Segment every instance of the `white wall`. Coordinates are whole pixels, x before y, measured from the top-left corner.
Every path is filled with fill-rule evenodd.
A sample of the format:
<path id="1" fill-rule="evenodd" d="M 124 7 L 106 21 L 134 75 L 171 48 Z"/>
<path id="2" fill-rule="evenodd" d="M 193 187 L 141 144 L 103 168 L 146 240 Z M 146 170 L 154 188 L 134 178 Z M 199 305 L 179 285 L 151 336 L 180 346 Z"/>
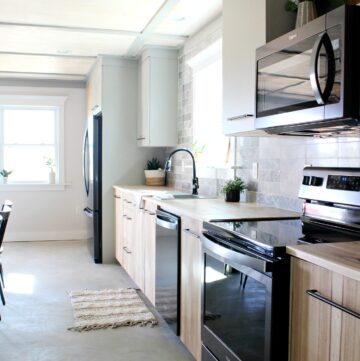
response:
<path id="1" fill-rule="evenodd" d="M 83 239 L 87 237 L 86 219 L 82 211 L 86 204 L 82 176 L 82 144 L 86 118 L 85 113 L 85 92 L 84 85 L 77 83 L 35 82 L 18 80 L 14 82 L 10 81 L 0 83 L 0 95 L 55 95 L 67 97 L 64 114 L 65 174 L 65 181 L 67 185 L 64 190 L 42 190 L 22 191 L 5 189 L 5 186 L 0 187 L 0 204 L 5 199 L 11 199 L 14 203 L 13 211 L 9 220 L 5 241 L 61 240 Z"/>

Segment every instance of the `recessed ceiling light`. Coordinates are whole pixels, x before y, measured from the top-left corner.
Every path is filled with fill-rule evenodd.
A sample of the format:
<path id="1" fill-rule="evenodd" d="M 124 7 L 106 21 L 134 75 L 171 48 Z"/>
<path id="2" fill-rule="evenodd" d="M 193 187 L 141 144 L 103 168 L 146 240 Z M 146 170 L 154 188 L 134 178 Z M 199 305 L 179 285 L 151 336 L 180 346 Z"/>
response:
<path id="1" fill-rule="evenodd" d="M 182 15 L 177 15 L 179 16 L 174 16 L 173 19 L 173 21 L 180 22 L 185 21 L 186 19 L 186 17 Z"/>
<path id="2" fill-rule="evenodd" d="M 70 50 L 66 49 L 58 49 L 57 52 L 58 54 L 65 55 L 70 53 Z"/>

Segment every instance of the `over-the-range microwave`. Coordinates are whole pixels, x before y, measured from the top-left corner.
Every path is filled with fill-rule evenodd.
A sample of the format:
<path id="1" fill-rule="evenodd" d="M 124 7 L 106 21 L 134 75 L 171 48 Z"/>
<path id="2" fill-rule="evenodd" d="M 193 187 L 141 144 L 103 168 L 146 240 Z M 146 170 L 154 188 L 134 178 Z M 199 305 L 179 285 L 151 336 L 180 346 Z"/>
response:
<path id="1" fill-rule="evenodd" d="M 257 67 L 256 82 L 256 114 L 255 127 L 273 134 L 296 135 L 360 135 L 360 90 L 360 7 L 353 5 L 344 5 L 310 22 L 306 25 L 276 39 L 257 49 L 256 54 Z"/>

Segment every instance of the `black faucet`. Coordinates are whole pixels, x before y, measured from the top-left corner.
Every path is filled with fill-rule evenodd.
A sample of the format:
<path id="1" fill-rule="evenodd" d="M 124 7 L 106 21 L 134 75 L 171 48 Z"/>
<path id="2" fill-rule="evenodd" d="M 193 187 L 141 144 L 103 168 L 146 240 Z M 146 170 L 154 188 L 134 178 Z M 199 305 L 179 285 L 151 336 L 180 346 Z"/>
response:
<path id="1" fill-rule="evenodd" d="M 171 167 L 171 159 L 174 154 L 178 152 L 183 151 L 187 153 L 191 156 L 193 164 L 193 181 L 192 179 L 193 189 L 192 194 L 195 195 L 199 194 L 198 193 L 199 183 L 196 173 L 195 159 L 191 151 L 187 149 L 183 148 L 179 148 L 170 153 L 170 154 L 165 164 L 165 175 L 166 173 L 166 172 L 170 171 Z M 165 179 L 165 185 L 166 183 L 166 177 Z"/>

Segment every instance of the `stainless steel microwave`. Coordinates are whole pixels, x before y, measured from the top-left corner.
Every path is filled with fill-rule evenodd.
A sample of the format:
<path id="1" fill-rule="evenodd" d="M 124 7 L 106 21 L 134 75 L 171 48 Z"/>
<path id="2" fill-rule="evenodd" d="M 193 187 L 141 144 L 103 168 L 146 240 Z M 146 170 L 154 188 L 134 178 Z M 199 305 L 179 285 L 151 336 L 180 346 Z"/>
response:
<path id="1" fill-rule="evenodd" d="M 312 21 L 306 25 L 276 39 L 257 49 L 256 54 L 257 67 L 256 82 L 256 116 L 255 127 L 274 134 L 295 135 L 345 135 L 360 134 L 359 118 L 360 90 L 360 7 L 344 5 Z"/>

